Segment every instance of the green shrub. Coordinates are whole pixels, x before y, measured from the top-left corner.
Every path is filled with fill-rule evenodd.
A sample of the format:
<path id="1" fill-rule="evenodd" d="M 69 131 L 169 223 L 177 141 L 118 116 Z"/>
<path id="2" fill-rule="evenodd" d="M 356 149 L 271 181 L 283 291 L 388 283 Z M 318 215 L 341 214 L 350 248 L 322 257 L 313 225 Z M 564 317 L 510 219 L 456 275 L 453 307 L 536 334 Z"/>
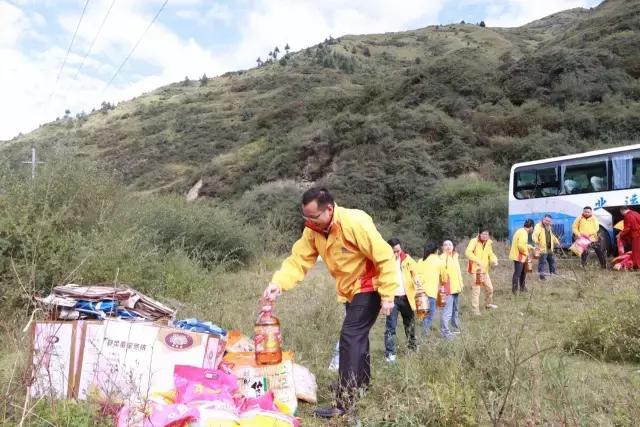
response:
<path id="1" fill-rule="evenodd" d="M 201 262 L 203 266 L 218 265 L 233 267 L 245 264 L 256 256 L 257 229 L 245 224 L 229 210 L 215 205 L 209 201 L 200 201 L 196 203 L 190 203 L 180 196 L 161 196 L 148 199 L 139 200 L 123 213 L 125 220 L 141 231 L 149 242 L 166 252 L 176 249 L 183 250 L 193 258 Z"/>
<path id="2" fill-rule="evenodd" d="M 303 190 L 299 185 L 292 181 L 279 181 L 260 185 L 246 192 L 234 203 L 235 209 L 243 218 L 246 222 L 260 229 L 264 242 L 265 249 L 270 252 L 280 253 L 287 252 L 290 248 L 292 243 L 299 237 L 303 222 L 300 213 L 300 203 Z"/>
<path id="3" fill-rule="evenodd" d="M 426 237 L 440 239 L 447 238 L 459 239 L 474 235 L 480 226 L 487 226 L 496 238 L 500 239 L 506 237 L 507 191 L 504 187 L 494 182 L 482 180 L 472 176 L 450 179 L 444 179 L 438 182 L 426 192 L 423 198 L 419 202 L 417 206 L 423 221 L 422 232 Z"/>
<path id="4" fill-rule="evenodd" d="M 640 309 L 640 298 L 635 292 L 598 305 L 581 316 L 573 323 L 569 337 L 564 341 L 564 347 L 567 352 L 585 355 L 609 362 L 621 362 L 640 363 L 640 317 L 638 313 Z"/>

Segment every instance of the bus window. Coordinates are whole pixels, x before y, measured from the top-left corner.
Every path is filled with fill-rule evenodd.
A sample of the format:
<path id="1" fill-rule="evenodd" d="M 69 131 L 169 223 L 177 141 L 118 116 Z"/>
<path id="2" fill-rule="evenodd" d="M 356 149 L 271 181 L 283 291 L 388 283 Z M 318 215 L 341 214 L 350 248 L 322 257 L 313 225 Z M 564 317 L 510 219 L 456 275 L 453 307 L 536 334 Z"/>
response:
<path id="1" fill-rule="evenodd" d="M 536 170 L 522 170 L 515 173 L 514 190 L 514 194 L 517 199 L 526 199 L 535 197 L 534 191 L 536 184 Z"/>
<path id="2" fill-rule="evenodd" d="M 587 163 L 566 164 L 561 166 L 562 172 L 562 194 L 573 194 L 595 192 L 608 190 L 607 162 L 604 160 L 594 161 L 592 160 Z"/>
<path id="3" fill-rule="evenodd" d="M 614 190 L 623 189 L 636 188 L 640 188 L 640 152 L 632 152 L 612 156 L 613 176 L 613 186 Z"/>
<path id="4" fill-rule="evenodd" d="M 559 192 L 559 186 L 558 173 L 557 167 L 546 167 L 548 168 L 538 169 L 537 172 L 537 189 L 538 197 L 558 196 Z"/>
<path id="5" fill-rule="evenodd" d="M 557 167 L 549 167 L 541 166 L 540 169 L 536 169 L 520 170 L 515 172 L 514 191 L 514 196 L 518 199 L 538 198 L 540 197 L 557 196 L 559 192 L 559 182 L 557 174 Z"/>

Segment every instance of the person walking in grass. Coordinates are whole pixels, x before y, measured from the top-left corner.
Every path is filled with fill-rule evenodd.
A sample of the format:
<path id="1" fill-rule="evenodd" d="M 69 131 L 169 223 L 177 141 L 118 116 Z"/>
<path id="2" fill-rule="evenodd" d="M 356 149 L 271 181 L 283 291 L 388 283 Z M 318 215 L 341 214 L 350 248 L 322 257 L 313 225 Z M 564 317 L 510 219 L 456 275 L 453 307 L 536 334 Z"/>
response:
<path id="1" fill-rule="evenodd" d="M 485 309 L 496 309 L 497 307 L 493 302 L 493 287 L 489 271 L 491 266 L 498 266 L 498 260 L 493 250 L 493 242 L 490 238 L 490 233 L 488 229 L 481 228 L 478 236 L 470 240 L 465 251 L 465 255 L 468 260 L 467 270 L 470 274 L 474 275 L 472 289 L 472 313 L 480 316 L 479 303 L 481 289 L 484 291 L 484 303 Z M 480 280 L 475 279 L 479 276 Z"/>
<path id="2" fill-rule="evenodd" d="M 396 238 L 392 238 L 388 242 L 394 252 L 397 268 L 397 273 L 399 285 L 395 293 L 394 302 L 394 307 L 390 314 L 386 318 L 384 337 L 385 351 L 385 360 L 390 363 L 396 362 L 396 331 L 398 315 L 401 314 L 409 350 L 415 351 L 417 348 L 415 330 L 415 303 L 416 285 L 420 287 L 419 280 L 416 275 L 416 263 L 409 254 L 403 251 L 400 240 Z"/>
<path id="3" fill-rule="evenodd" d="M 549 263 L 549 274 L 553 275 L 557 274 L 556 267 L 556 262 L 554 252 L 556 245 L 559 245 L 559 241 L 552 230 L 552 215 L 546 214 L 541 221 L 535 225 L 532 235 L 532 239 L 536 247 L 540 254 L 538 265 L 538 272 L 540 280 L 546 280 L 545 274 L 546 264 Z"/>
<path id="4" fill-rule="evenodd" d="M 606 269 L 606 258 L 599 241 L 598 233 L 599 231 L 599 224 L 597 218 L 593 216 L 592 208 L 589 206 L 585 206 L 581 216 L 577 217 L 572 226 L 572 230 L 574 238 L 585 237 L 591 241 L 590 247 L 583 251 L 581 255 L 581 266 L 585 268 L 590 248 L 593 249 L 597 256 L 602 269 Z"/>
<path id="5" fill-rule="evenodd" d="M 529 292 L 526 286 L 527 262 L 530 256 L 529 252 L 531 248 L 528 242 L 530 233 L 532 233 L 534 226 L 534 221 L 531 219 L 526 219 L 522 228 L 518 229 L 513 235 L 509 258 L 513 261 L 514 267 L 514 272 L 512 278 L 512 292 L 515 296 L 518 292 L 523 293 Z"/>
<path id="6" fill-rule="evenodd" d="M 640 269 L 640 213 L 632 210 L 629 207 L 625 206 L 620 209 L 623 216 L 623 230 L 620 232 L 619 237 L 622 241 L 628 242 L 631 246 L 631 257 L 633 264 L 633 269 L 636 270 Z"/>
<path id="7" fill-rule="evenodd" d="M 427 337 L 431 329 L 436 310 L 436 302 L 438 291 L 444 275 L 444 265 L 437 253 L 438 249 L 438 243 L 431 241 L 425 243 L 423 257 L 417 264 L 417 275 L 422 285 L 424 291 L 428 298 L 428 312 L 422 321 L 422 336 Z"/>
<path id="8" fill-rule="evenodd" d="M 370 365 L 369 332 L 380 312 L 388 316 L 393 311 L 395 294 L 399 285 L 394 254 L 391 248 L 377 230 L 370 216 L 361 210 L 338 207 L 327 188 L 313 187 L 303 193 L 301 204 L 301 213 L 306 223 L 302 235 L 293 246 L 291 254 L 282 264 L 263 293 L 263 297 L 272 301 L 283 292 L 296 286 L 321 256 L 329 272 L 335 279 L 338 298 L 345 301 L 345 317 L 340 334 L 339 383 L 336 392 L 336 407 L 315 409 L 316 416 L 327 418 L 343 415 L 348 410 L 353 409 L 354 400 L 359 391 L 368 387 L 371 378 Z"/>
<path id="9" fill-rule="evenodd" d="M 444 280 L 449 284 L 449 295 L 447 295 L 445 306 L 441 311 L 440 326 L 442 336 L 446 339 L 453 339 L 457 333 L 461 332 L 461 324 L 459 318 L 459 297 L 464 287 L 463 279 L 459 262 L 459 255 L 455 250 L 455 246 L 451 240 L 445 240 L 442 245 L 442 253 L 439 257 L 444 265 Z M 453 329 L 449 328 L 450 323 Z"/>

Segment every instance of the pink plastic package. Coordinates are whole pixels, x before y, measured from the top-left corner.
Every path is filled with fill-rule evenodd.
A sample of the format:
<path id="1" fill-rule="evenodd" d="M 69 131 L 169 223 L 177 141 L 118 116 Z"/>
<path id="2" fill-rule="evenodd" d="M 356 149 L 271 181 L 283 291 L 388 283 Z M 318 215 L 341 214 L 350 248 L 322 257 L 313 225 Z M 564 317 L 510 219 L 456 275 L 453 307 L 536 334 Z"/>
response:
<path id="1" fill-rule="evenodd" d="M 238 389 L 237 380 L 235 376 L 220 370 L 212 370 L 183 365 L 176 365 L 174 369 L 174 381 L 176 389 L 176 402 L 185 404 L 193 402 L 206 401 L 213 405 L 215 408 L 228 411 L 237 414 L 238 412 L 234 399 L 234 395 Z"/>
<path id="2" fill-rule="evenodd" d="M 282 412 L 275 403 L 274 395 L 272 391 L 268 391 L 265 395 L 255 398 L 244 398 L 241 408 L 241 426 L 256 427 L 263 426 L 286 427 L 299 427 L 300 423 L 298 419 Z"/>
<path id="3" fill-rule="evenodd" d="M 591 240 L 588 238 L 583 236 L 579 236 L 581 237 L 578 237 L 570 248 L 572 252 L 578 256 L 580 256 L 584 251 L 588 249 L 589 245 L 591 244 Z"/>
<path id="4" fill-rule="evenodd" d="M 132 407 L 126 406 L 122 408 L 118 416 L 117 427 L 136 427 L 140 426 L 147 427 L 182 427 L 188 423 L 199 419 L 199 413 L 197 409 L 183 404 L 165 404 L 149 401 L 146 406 L 140 407 Z"/>

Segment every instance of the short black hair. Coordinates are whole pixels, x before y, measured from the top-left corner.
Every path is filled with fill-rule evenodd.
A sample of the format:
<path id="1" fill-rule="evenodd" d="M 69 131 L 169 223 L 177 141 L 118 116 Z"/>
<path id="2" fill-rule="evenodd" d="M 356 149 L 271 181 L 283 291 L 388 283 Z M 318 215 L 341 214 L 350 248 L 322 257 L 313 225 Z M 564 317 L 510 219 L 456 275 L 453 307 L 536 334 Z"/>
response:
<path id="1" fill-rule="evenodd" d="M 401 243 L 401 242 L 398 238 L 392 237 L 394 238 L 390 238 L 387 242 L 392 248 L 397 245 L 400 245 Z"/>
<path id="2" fill-rule="evenodd" d="M 591 206 L 587 206 L 583 207 L 583 210 L 587 209 L 592 210 Z"/>
<path id="3" fill-rule="evenodd" d="M 490 233 L 489 227 L 485 225 L 482 225 L 478 227 L 478 234 L 482 234 L 481 233 L 486 231 L 486 232 Z"/>
<path id="4" fill-rule="evenodd" d="M 333 197 L 327 189 L 323 187 L 312 187 L 305 191 L 302 196 L 302 205 L 305 206 L 315 200 L 318 204 L 318 208 L 323 209 L 329 204 L 333 205 L 334 201 Z"/>
<path id="5" fill-rule="evenodd" d="M 526 219 L 524 223 L 524 227 L 527 228 L 533 227 L 534 225 L 534 221 L 531 219 Z"/>
<path id="6" fill-rule="evenodd" d="M 545 218 L 553 219 L 551 215 L 549 214 L 545 214 L 544 217 Z"/>
<path id="7" fill-rule="evenodd" d="M 423 259 L 425 259 L 430 255 L 437 253 L 438 248 L 439 250 L 439 244 L 434 241 L 428 241 L 424 246 L 424 252 Z"/>

